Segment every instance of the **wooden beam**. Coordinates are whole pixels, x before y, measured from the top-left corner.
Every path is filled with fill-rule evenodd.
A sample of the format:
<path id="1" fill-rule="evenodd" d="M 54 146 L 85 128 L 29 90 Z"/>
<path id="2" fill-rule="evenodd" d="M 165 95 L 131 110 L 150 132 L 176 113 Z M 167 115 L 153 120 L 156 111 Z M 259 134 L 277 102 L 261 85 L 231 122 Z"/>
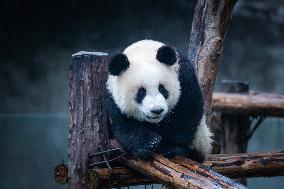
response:
<path id="1" fill-rule="evenodd" d="M 209 159 L 202 164 L 211 168 L 216 171 L 231 178 L 264 177 L 280 176 L 284 176 L 284 152 L 265 152 L 263 153 L 255 153 L 233 154 L 229 155 L 223 154 L 218 154 L 210 155 Z M 159 183 L 151 178 L 153 177 L 148 177 L 131 169 L 123 167 L 113 167 L 112 172 L 115 176 L 117 184 L 117 186 L 126 186 L 133 185 L 146 184 Z M 96 172 L 103 183 L 108 183 L 111 175 L 108 168 L 97 168 L 93 170 Z M 198 166 L 193 161 L 182 158 L 178 158 L 173 160 L 173 162 L 182 166 L 192 168 L 190 167 Z M 161 170 L 161 172 L 168 170 L 166 168 L 165 170 Z"/>
<path id="2" fill-rule="evenodd" d="M 264 116 L 271 116 L 284 117 L 284 95 L 278 95 L 266 93 L 260 93 L 251 91 L 250 93 L 238 93 L 234 94 L 230 93 L 216 92 L 213 95 L 213 111 L 227 113 L 240 113 L 249 115 Z"/>
<path id="3" fill-rule="evenodd" d="M 280 176 L 284 176 L 284 151 L 280 152 L 274 152 L 252 153 L 237 154 L 227 155 L 225 154 L 211 155 L 208 161 L 203 164 L 209 166 L 213 169 L 224 175 L 228 176 L 232 178 L 257 177 L 265 177 Z"/>

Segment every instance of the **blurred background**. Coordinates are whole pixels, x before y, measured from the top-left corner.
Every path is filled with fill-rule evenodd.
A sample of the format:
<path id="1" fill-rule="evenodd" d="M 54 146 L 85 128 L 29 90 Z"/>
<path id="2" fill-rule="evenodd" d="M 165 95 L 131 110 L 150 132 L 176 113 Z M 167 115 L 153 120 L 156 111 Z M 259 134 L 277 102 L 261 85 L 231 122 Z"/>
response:
<path id="1" fill-rule="evenodd" d="M 187 53 L 192 18 L 196 1 L 182 0 L 146 0 L 142 1 L 134 0 L 117 1 L 113 0 L 67 0 L 58 1 L 52 0 L 30 1 L 12 0 L 1 0 L 0 5 L 0 129 L 0 143 L 2 147 L 0 155 L 0 189 L 61 188 L 67 188 L 56 183 L 53 178 L 53 167 L 64 159 L 67 163 L 67 150 L 68 116 L 69 112 L 68 101 L 69 96 L 68 79 L 69 66 L 72 54 L 81 50 L 107 52 L 111 54 L 121 51 L 132 42 L 146 38 L 160 41 L 171 44 L 183 52 Z M 233 15 L 224 45 L 224 51 L 220 61 L 216 89 L 218 90 L 220 81 L 224 79 L 246 81 L 250 84 L 250 88 L 254 90 L 284 94 L 284 0 L 239 0 L 234 10 Z M 280 118 L 267 118 L 249 142 L 248 152 L 284 150 L 284 120 Z M 248 187 L 261 189 L 268 188 L 280 189 L 284 188 L 284 177 L 274 177 L 272 178 L 258 178 L 248 179 Z"/>

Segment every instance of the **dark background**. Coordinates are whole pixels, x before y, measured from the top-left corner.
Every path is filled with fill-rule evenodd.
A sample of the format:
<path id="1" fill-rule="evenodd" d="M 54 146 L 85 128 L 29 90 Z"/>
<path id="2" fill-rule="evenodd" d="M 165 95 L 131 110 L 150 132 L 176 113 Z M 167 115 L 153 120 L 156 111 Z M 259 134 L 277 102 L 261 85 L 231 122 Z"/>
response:
<path id="1" fill-rule="evenodd" d="M 119 1 L 115 0 L 96 1 L 96 0 L 66 1 L 44 0 L 40 1 L 2 0 L 0 4 L 0 141 L 2 148 L 0 155 L 0 188 L 6 189 L 23 188 L 63 188 L 53 181 L 52 174 L 53 167 L 63 159 L 67 160 L 68 94 L 68 72 L 72 54 L 81 50 L 108 52 L 112 54 L 122 50 L 131 43 L 145 38 L 157 40 L 171 44 L 183 52 L 187 53 L 193 11 L 196 1 L 182 0 L 146 0 L 142 1 L 134 0 Z M 224 79 L 248 81 L 251 89 L 261 91 L 284 94 L 284 2 L 280 0 L 240 0 L 235 8 L 229 30 L 225 41 L 223 54 L 220 60 L 216 89 L 218 90 L 219 82 Z M 270 118 L 265 121 L 255 134 L 249 144 L 249 151 L 271 151 L 284 149 L 284 120 L 279 118 Z M 284 177 L 249 179 L 249 188 L 284 188 Z"/>

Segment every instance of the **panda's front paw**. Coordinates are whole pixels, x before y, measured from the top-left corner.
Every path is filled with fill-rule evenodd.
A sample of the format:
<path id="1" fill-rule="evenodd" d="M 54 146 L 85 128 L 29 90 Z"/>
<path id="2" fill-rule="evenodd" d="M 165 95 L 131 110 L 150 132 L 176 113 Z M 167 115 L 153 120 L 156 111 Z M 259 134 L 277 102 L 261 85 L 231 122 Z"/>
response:
<path id="1" fill-rule="evenodd" d="M 140 148 L 135 149 L 133 153 L 136 156 L 143 159 L 147 159 L 151 157 L 154 153 L 158 147 L 162 138 L 158 135 L 150 139 L 146 142 L 146 144 Z"/>

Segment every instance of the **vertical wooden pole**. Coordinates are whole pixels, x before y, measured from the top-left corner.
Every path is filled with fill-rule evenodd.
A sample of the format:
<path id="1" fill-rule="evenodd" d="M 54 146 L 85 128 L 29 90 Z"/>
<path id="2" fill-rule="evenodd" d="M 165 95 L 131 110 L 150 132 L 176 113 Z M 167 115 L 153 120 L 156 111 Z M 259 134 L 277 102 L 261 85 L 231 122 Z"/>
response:
<path id="1" fill-rule="evenodd" d="M 223 154 L 244 153 L 247 151 L 248 139 L 247 137 L 250 129 L 250 123 L 249 116 L 247 115 L 235 113 L 223 113 L 221 114 L 220 137 L 220 153 Z M 223 81 L 222 84 L 222 92 L 237 93 L 248 93 L 249 91 L 249 86 L 247 83 L 241 82 L 227 81 Z M 243 184 L 246 184 L 246 179 L 238 179 L 238 183 L 239 182 Z"/>
<path id="2" fill-rule="evenodd" d="M 250 123 L 248 115 L 228 113 L 222 113 L 221 116 L 221 128 L 220 145 L 221 143 L 220 149 L 220 153 L 224 154 L 241 153 L 245 153 L 247 150 L 247 146 L 248 140 L 247 138 L 249 130 Z M 222 84 L 222 92 L 237 93 L 248 93 L 249 91 L 249 85 L 245 83 L 241 82 L 227 81 L 223 81 Z"/>
<path id="3" fill-rule="evenodd" d="M 109 147 L 109 143 L 107 125 L 107 118 L 103 93 L 105 89 L 105 83 L 107 75 L 107 66 L 108 57 L 106 53 L 96 53 L 80 52 L 73 55 L 73 60 L 70 69 L 70 120 L 69 127 L 68 146 L 69 168 L 69 188 L 74 189 L 92 188 L 88 186 L 88 155 Z M 95 157 L 94 161 L 100 161 L 102 157 Z"/>

